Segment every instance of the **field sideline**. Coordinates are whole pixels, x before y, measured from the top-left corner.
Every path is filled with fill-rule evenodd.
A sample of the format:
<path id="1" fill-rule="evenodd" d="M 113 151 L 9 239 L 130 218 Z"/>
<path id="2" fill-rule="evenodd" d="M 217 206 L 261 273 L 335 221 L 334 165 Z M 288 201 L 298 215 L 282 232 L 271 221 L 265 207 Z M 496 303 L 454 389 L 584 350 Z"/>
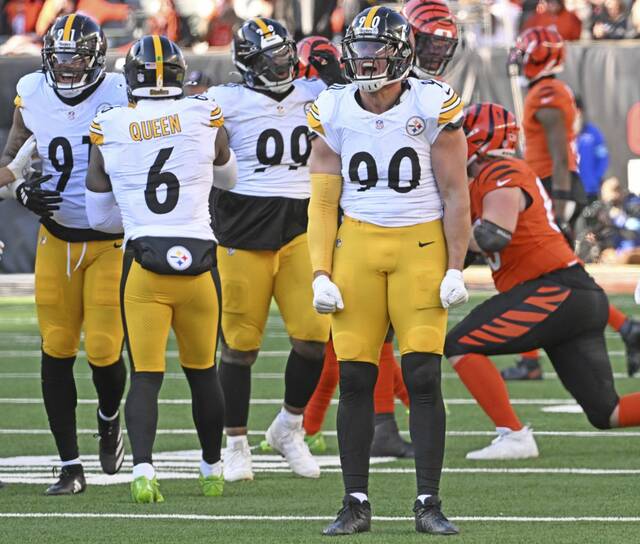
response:
<path id="1" fill-rule="evenodd" d="M 55 463 L 55 450 L 41 401 L 38 353 L 40 342 L 32 299 L 26 298 L 0 299 L 0 406 L 5 417 L 0 420 L 0 480 L 9 483 L 0 493 L 0 543 L 213 542 L 226 538 L 230 542 L 290 543 L 327 542 L 319 533 L 339 508 L 342 491 L 335 431 L 335 402 L 330 409 L 326 424 L 329 449 L 320 459 L 324 475 L 314 482 L 294 477 L 280 457 L 255 450 L 256 481 L 227 484 L 223 498 L 209 500 L 199 495 L 197 480 L 197 439 L 193 429 L 187 384 L 177 364 L 175 340 L 170 340 L 168 373 L 161 394 L 159 431 L 154 450 L 165 503 L 157 505 L 133 505 L 129 499 L 130 457 L 121 474 L 110 477 L 100 473 L 95 438 L 95 395 L 83 353 L 76 364 L 80 445 L 89 484 L 86 493 L 73 497 L 43 497 L 44 486 L 52 481 L 51 468 Z M 561 386 L 545 358 L 545 381 L 509 384 L 518 415 L 536 429 L 542 458 L 534 461 L 475 463 L 464 460 L 465 452 L 487 444 L 493 435 L 490 423 L 447 365 L 443 364 L 445 397 L 449 414 L 447 445 L 442 490 L 445 512 L 458 523 L 463 533 L 454 541 L 464 543 L 512 542 L 527 543 L 639 542 L 640 516 L 636 478 L 640 477 L 640 430 L 596 432 Z M 416 542 L 431 538 L 414 532 L 411 509 L 415 494 L 411 462 L 382 458 L 372 460 L 371 497 L 374 514 L 373 532 L 347 540 L 367 543 Z M 270 317 L 263 353 L 254 369 L 249 441 L 257 447 L 277 409 L 283 394 L 282 373 L 288 351 L 288 338 L 276 311 Z M 640 380 L 626 378 L 622 341 L 610 330 L 607 339 L 620 394 L 640 390 Z M 630 295 L 617 295 L 611 298 L 624 310 L 638 314 Z M 451 325 L 487 295 L 474 295 L 468 307 L 450 313 Z M 400 427 L 407 429 L 407 418 L 402 406 L 396 407 Z M 511 364 L 513 357 L 497 358 L 499 365 Z"/>

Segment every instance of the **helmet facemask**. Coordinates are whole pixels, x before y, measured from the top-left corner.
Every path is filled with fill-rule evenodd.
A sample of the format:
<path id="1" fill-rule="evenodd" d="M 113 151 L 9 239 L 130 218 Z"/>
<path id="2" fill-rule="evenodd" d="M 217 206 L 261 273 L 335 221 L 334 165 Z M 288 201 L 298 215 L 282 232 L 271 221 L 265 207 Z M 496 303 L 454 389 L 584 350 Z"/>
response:
<path id="1" fill-rule="evenodd" d="M 450 61 L 453 57 L 457 47 L 458 40 L 452 37 L 416 32 L 416 52 L 415 71 L 423 78 L 441 75 Z"/>
<path id="2" fill-rule="evenodd" d="M 277 92 L 285 92 L 290 88 L 293 81 L 297 75 L 297 67 L 298 61 L 296 51 L 292 43 L 287 41 L 270 47 L 259 52 L 247 58 L 246 64 L 251 73 L 252 84 L 248 82 L 251 87 Z"/>

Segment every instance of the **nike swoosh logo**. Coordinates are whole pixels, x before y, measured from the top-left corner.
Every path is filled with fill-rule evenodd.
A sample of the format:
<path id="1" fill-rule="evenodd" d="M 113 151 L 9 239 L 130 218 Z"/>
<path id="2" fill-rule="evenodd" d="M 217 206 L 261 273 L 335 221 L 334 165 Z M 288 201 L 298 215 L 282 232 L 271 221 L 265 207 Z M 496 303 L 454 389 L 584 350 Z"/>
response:
<path id="1" fill-rule="evenodd" d="M 498 180 L 495 184 L 499 187 L 501 187 L 512 181 L 511 178 L 507 178 L 509 179 L 502 180 Z"/>
<path id="2" fill-rule="evenodd" d="M 421 248 L 432 244 L 435 242 L 433 241 L 427 242 L 423 242 L 425 243 L 419 241 L 418 244 Z"/>
<path id="3" fill-rule="evenodd" d="M 122 247 L 122 243 L 117 243 L 117 242 L 113 244 L 114 248 L 120 248 Z"/>

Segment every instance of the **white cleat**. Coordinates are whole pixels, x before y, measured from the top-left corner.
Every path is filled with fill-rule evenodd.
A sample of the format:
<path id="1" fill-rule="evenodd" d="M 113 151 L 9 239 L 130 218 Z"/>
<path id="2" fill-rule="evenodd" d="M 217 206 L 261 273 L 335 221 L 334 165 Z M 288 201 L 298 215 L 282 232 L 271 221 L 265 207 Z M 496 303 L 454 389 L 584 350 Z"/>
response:
<path id="1" fill-rule="evenodd" d="M 277 416 L 268 429 L 266 433 L 266 439 L 268 444 L 276 451 L 285 457 L 292 471 L 297 475 L 308 478 L 319 478 L 320 474 L 320 468 L 317 462 L 312 455 L 304 439 L 305 434 L 301 422 L 293 424 L 288 422 L 283 422 L 281 418 Z"/>
<path id="2" fill-rule="evenodd" d="M 531 428 L 526 426 L 517 432 L 507 428 L 501 427 L 496 428 L 498 435 L 491 443 L 490 445 L 482 449 L 469 452 L 466 456 L 466 459 L 473 460 L 513 460 L 520 459 L 537 458 L 539 454 L 538 448 Z"/>
<path id="3" fill-rule="evenodd" d="M 232 445 L 225 448 L 222 453 L 223 461 L 223 476 L 225 481 L 230 482 L 245 480 L 254 480 L 252 468 L 252 456 L 246 436 L 243 440 L 237 441 Z M 229 444 L 229 436 L 227 440 Z"/>

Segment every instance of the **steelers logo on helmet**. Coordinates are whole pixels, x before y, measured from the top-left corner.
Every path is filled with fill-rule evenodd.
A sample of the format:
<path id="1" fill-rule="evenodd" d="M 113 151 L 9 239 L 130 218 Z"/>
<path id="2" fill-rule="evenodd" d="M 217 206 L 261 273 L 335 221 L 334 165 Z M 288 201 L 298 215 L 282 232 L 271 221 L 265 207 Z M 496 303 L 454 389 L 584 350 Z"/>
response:
<path id="1" fill-rule="evenodd" d="M 425 121 L 421 117 L 417 116 L 413 116 L 407 121 L 406 126 L 406 130 L 409 135 L 413 136 L 417 136 L 424 132 L 426 125 Z"/>
<path id="2" fill-rule="evenodd" d="M 390 8 L 375 6 L 363 11 L 357 15 L 347 30 L 342 44 L 345 66 L 345 76 L 359 87 L 361 91 L 376 92 L 385 86 L 403 79 L 407 77 L 412 66 L 414 55 L 414 41 L 410 25 L 404 17 Z"/>
<path id="3" fill-rule="evenodd" d="M 173 246 L 167 251 L 166 258 L 167 262 L 174 270 L 181 271 L 187 270 L 191 265 L 193 261 L 192 256 L 189 250 L 183 246 Z"/>
<path id="4" fill-rule="evenodd" d="M 89 17 L 77 14 L 71 14 L 58 17 L 44 37 L 41 51 L 43 67 L 47 83 L 63 96 L 68 97 L 74 97 L 98 82 L 103 74 L 105 69 L 107 42 L 104 34 L 99 25 Z"/>
<path id="5" fill-rule="evenodd" d="M 281 93 L 287 91 L 298 74 L 298 59 L 294 42 L 292 41 L 286 28 L 275 20 L 261 17 L 255 17 L 246 21 L 234 34 L 232 45 L 232 55 L 234 63 L 240 72 L 247 87 Z"/>

